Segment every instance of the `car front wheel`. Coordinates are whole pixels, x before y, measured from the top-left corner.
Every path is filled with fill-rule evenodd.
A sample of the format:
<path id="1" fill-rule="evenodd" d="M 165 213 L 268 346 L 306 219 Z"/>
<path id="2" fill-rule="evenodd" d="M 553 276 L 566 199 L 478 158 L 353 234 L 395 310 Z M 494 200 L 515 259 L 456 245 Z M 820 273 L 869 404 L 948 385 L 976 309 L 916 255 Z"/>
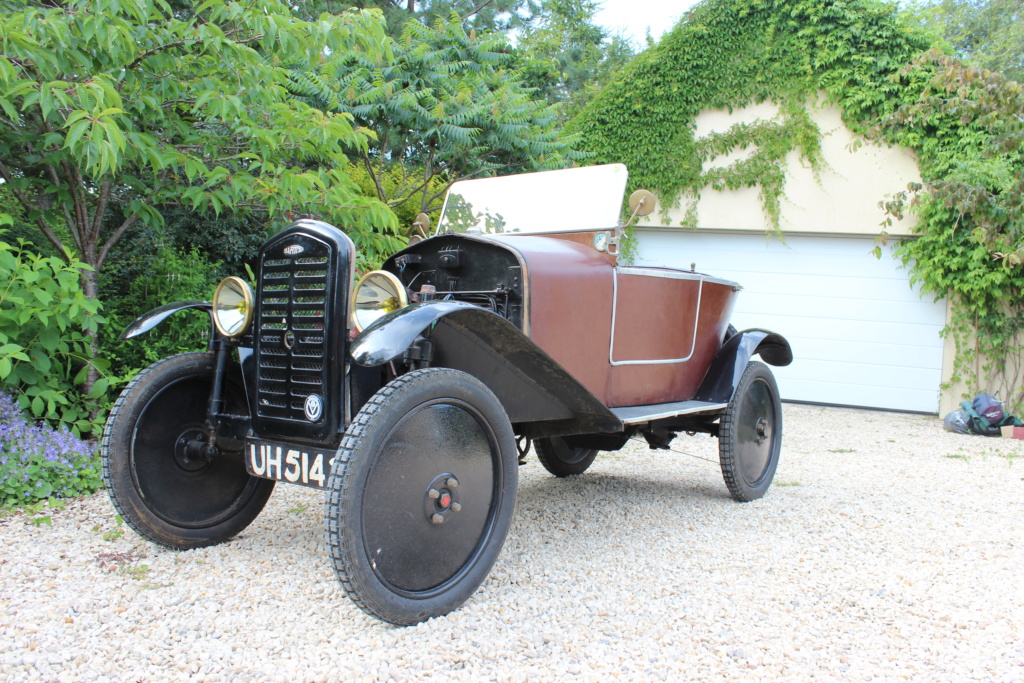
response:
<path id="1" fill-rule="evenodd" d="M 328 484 L 326 515 L 328 543 L 335 571 L 350 598 L 365 612 L 387 622 L 406 626 L 452 611 L 465 602 L 486 579 L 502 548 L 514 512 L 519 461 L 512 429 L 504 409 L 492 392 L 472 375 L 445 368 L 427 368 L 395 378 L 366 403 L 345 433 Z"/>
<path id="2" fill-rule="evenodd" d="M 274 487 L 275 482 L 250 476 L 244 465 L 241 443 L 234 450 L 221 443 L 221 452 L 209 459 L 193 454 L 186 445 L 206 439 L 206 413 L 214 372 L 213 353 L 186 353 L 162 360 L 140 372 L 120 395 L 107 421 L 101 443 L 102 475 L 113 505 L 126 524 L 144 538 L 172 549 L 187 549 L 213 545 L 233 537 L 249 525 L 262 510 Z M 225 384 L 226 411 L 232 414 L 247 413 L 245 393 L 233 373 Z"/>

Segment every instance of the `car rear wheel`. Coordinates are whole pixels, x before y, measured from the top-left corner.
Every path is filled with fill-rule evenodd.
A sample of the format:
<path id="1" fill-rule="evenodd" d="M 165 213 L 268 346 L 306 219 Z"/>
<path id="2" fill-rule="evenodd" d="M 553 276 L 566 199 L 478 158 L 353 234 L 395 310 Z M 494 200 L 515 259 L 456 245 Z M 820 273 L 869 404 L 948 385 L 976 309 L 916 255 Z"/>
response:
<path id="1" fill-rule="evenodd" d="M 598 453 L 596 449 L 575 448 L 569 445 L 564 438 L 558 437 L 535 439 L 534 444 L 537 450 L 538 459 L 547 471 L 558 477 L 564 477 L 580 474 L 586 471 L 594 461 Z"/>
<path id="2" fill-rule="evenodd" d="M 720 423 L 719 434 L 720 464 L 725 482 L 733 498 L 743 503 L 762 497 L 767 491 L 773 479 L 780 456 L 782 432 L 782 410 L 777 385 L 769 368 L 761 362 L 751 361 L 747 366 Z"/>
<path id="3" fill-rule="evenodd" d="M 233 451 L 221 443 L 222 451 L 210 460 L 189 452 L 186 443 L 206 438 L 206 413 L 214 371 L 213 353 L 185 353 L 165 359 L 140 372 L 120 395 L 107 421 L 101 443 L 102 476 L 115 509 L 127 525 L 145 539 L 173 549 L 187 549 L 213 545 L 233 537 L 249 525 L 263 509 L 274 487 L 275 482 L 250 476 L 245 467 L 240 443 Z M 244 390 L 233 374 L 225 385 L 226 412 L 236 414 L 247 413 Z"/>
<path id="4" fill-rule="evenodd" d="M 465 602 L 487 577 L 504 543 L 514 510 L 518 470 L 517 450 L 511 426 L 501 403 L 487 387 L 471 375 L 442 367 L 411 372 L 390 382 L 365 404 L 344 435 L 328 484 L 326 515 L 328 543 L 336 573 L 351 599 L 366 613 L 393 624 L 408 625 L 450 612 Z"/>

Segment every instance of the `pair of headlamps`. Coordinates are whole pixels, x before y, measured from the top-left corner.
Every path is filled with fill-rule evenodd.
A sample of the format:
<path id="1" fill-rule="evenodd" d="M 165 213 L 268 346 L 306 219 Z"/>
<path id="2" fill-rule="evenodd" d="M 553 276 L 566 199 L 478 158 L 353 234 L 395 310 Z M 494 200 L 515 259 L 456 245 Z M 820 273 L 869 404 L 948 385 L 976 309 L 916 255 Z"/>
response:
<path id="1" fill-rule="evenodd" d="M 353 323 L 357 331 L 361 331 L 378 319 L 409 304 L 405 288 L 396 276 L 386 271 L 371 271 L 360 278 L 354 289 L 350 307 Z M 216 288 L 213 299 L 213 318 L 218 331 L 226 337 L 235 338 L 245 333 L 251 325 L 254 317 L 254 296 L 251 287 L 239 277 L 231 276 L 221 281 Z"/>

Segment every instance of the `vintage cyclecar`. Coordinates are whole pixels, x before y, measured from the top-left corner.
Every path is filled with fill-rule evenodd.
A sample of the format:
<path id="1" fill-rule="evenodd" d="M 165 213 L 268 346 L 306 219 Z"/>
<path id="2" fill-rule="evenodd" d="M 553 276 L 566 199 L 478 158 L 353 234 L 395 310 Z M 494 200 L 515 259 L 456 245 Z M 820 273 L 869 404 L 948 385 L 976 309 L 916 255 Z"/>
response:
<path id="1" fill-rule="evenodd" d="M 642 436 L 652 448 L 666 448 L 679 432 L 704 432 L 718 436 L 721 468 L 730 494 L 740 502 L 760 498 L 771 484 L 780 455 L 782 419 L 778 387 L 766 364 L 790 364 L 793 355 L 784 337 L 761 329 L 735 331 L 728 322 L 740 285 L 698 272 L 617 264 L 626 167 L 610 165 L 454 183 L 433 236 L 410 245 L 356 281 L 354 245 L 341 228 L 301 219 L 268 240 L 259 252 L 256 288 L 233 276 L 219 283 L 211 302 L 175 302 L 144 314 L 124 334 L 141 335 L 180 310 L 209 310 L 213 324 L 207 351 L 171 356 L 144 370 L 127 386 L 112 410 L 102 440 L 103 475 L 115 507 L 129 527 L 153 542 L 179 550 L 211 545 L 236 535 L 257 517 L 278 480 L 325 490 L 327 539 L 336 574 L 355 603 L 369 614 L 396 624 L 411 624 L 451 611 L 467 600 L 485 579 L 503 546 L 515 505 L 518 465 L 531 445 L 544 468 L 559 477 L 584 473 L 600 451 L 620 450 L 631 437 Z M 630 198 L 631 219 L 653 210 L 653 196 L 640 190 Z"/>

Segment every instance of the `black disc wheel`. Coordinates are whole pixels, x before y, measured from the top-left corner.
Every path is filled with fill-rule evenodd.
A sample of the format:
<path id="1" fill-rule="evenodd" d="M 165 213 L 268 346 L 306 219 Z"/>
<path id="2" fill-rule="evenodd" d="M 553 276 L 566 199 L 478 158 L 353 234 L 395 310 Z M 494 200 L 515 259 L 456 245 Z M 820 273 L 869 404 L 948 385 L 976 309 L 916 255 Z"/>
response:
<path id="1" fill-rule="evenodd" d="M 749 362 L 720 423 L 719 436 L 720 464 L 727 487 L 735 501 L 746 502 L 762 497 L 767 491 L 773 479 L 780 457 L 782 430 L 782 412 L 777 384 L 769 368 L 761 362 Z"/>
<path id="2" fill-rule="evenodd" d="M 598 453 L 595 449 L 578 448 L 571 446 L 561 436 L 541 439 L 535 439 L 534 442 L 539 460 L 546 470 L 557 477 L 564 477 L 580 474 L 586 471 L 594 461 Z"/>
<path id="3" fill-rule="evenodd" d="M 160 545 L 179 550 L 213 545 L 231 538 L 248 526 L 262 510 L 274 487 L 274 481 L 249 476 L 244 465 L 241 443 L 218 442 L 221 452 L 208 460 L 196 446 L 206 440 L 205 418 L 214 372 L 214 355 L 209 353 L 188 353 L 167 358 L 140 372 L 124 390 L 109 415 L 101 442 L 103 478 L 114 506 L 126 524 L 140 535 Z M 226 411 L 233 414 L 246 414 L 247 408 L 236 366 L 225 384 Z"/>
<path id="4" fill-rule="evenodd" d="M 329 479 L 326 512 L 328 542 L 337 576 L 354 602 L 367 613 L 393 624 L 410 625 L 451 611 L 466 601 L 484 581 L 500 552 L 513 515 L 517 481 L 517 451 L 511 426 L 501 403 L 483 383 L 468 374 L 442 367 L 411 372 L 390 382 L 366 403 L 347 430 Z"/>

